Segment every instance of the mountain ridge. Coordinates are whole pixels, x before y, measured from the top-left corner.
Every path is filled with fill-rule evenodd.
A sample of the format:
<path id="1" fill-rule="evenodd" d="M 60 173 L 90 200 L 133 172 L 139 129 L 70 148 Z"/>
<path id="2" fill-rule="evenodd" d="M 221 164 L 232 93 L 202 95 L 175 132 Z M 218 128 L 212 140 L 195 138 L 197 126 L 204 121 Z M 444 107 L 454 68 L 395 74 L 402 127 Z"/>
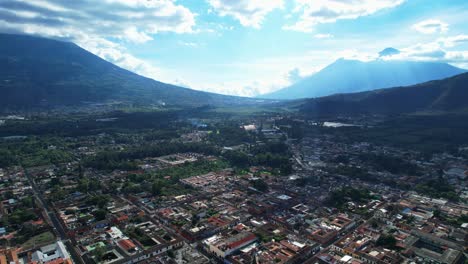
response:
<path id="1" fill-rule="evenodd" d="M 463 73 L 458 75 L 441 80 L 431 81 L 415 85 L 381 89 L 370 91 L 346 94 L 340 94 L 314 99 L 305 99 L 299 100 L 299 110 L 306 115 L 315 115 L 319 116 L 328 115 L 355 115 L 368 114 L 386 115 L 403 114 L 421 112 L 462 112 L 468 110 L 468 77 L 468 73 Z"/>
<path id="2" fill-rule="evenodd" d="M 260 98 L 275 99 L 290 99 L 313 98 L 331 95 L 341 93 L 349 93 L 374 90 L 377 89 L 412 85 L 433 80 L 442 79 L 466 72 L 467 71 L 445 63 L 433 62 L 391 61 L 379 59 L 368 62 L 364 62 L 356 60 L 338 59 L 338 60 L 324 68 L 320 71 L 290 86 L 269 94 L 259 96 Z"/>
<path id="3" fill-rule="evenodd" d="M 253 102 L 254 99 L 222 95 L 199 91 L 160 82 L 137 74 L 117 66 L 83 49 L 74 43 L 45 38 L 26 35 L 0 34 L 0 91 L 2 95 L 0 99 L 0 110 L 11 109 L 54 108 L 60 106 L 68 106 L 79 107 L 87 102 L 100 103 L 106 103 L 114 101 L 132 104 L 136 103 L 153 104 L 186 105 L 195 106 L 217 104 L 232 104 Z"/>

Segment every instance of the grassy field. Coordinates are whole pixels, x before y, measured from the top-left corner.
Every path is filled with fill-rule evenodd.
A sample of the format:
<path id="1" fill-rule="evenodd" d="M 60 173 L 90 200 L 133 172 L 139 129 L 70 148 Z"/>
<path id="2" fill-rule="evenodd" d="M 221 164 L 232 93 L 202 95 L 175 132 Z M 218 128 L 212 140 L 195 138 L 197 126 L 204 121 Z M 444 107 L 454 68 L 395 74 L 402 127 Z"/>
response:
<path id="1" fill-rule="evenodd" d="M 35 246 L 46 245 L 55 242 L 56 238 L 52 232 L 48 231 L 38 235 L 30 239 L 23 244 L 22 243 L 22 248 L 25 249 L 33 248 Z"/>

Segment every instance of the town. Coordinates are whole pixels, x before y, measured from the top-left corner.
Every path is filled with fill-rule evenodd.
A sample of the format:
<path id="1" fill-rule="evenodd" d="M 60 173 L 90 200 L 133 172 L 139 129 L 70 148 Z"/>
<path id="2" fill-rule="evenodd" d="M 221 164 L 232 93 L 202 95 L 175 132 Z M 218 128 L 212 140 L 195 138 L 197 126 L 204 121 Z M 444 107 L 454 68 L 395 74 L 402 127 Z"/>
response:
<path id="1" fill-rule="evenodd" d="M 225 123 L 220 119 L 199 119 L 168 126 L 161 130 L 90 134 L 79 136 L 58 136 L 3 138 L 1 142 L 2 160 L 0 164 L 0 217 L 0 263 L 230 263 L 439 263 L 454 264 L 467 262 L 468 208 L 468 145 L 460 145 L 454 149 L 429 154 L 421 150 L 351 138 L 352 133 L 364 133 L 376 120 L 349 120 L 350 124 L 309 120 L 283 115 L 239 118 Z M 104 121 L 112 124 L 117 118 Z M 1 123 L 6 127 L 10 120 Z"/>

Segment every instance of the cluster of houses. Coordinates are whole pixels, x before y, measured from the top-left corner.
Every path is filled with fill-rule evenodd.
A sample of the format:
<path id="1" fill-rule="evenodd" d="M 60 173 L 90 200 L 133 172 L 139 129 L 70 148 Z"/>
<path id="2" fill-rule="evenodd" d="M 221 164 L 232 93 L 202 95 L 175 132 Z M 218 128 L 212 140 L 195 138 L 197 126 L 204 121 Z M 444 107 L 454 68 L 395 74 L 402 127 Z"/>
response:
<path id="1" fill-rule="evenodd" d="M 136 171 L 115 170 L 101 171 L 83 167 L 79 161 L 32 168 L 13 167 L 0 169 L 1 218 L 0 227 L 0 263 L 40 263 L 49 264 L 72 263 L 200 263 L 220 262 L 237 264 L 258 263 L 441 263 L 452 264 L 463 263 L 467 260 L 468 215 L 466 178 L 468 171 L 465 159 L 448 154 L 439 154 L 425 160 L 416 152 L 358 142 L 344 143 L 337 140 L 332 135 L 324 134 L 305 138 L 300 142 L 288 139 L 295 170 L 293 175 L 278 176 L 268 167 L 252 166 L 245 170 L 230 168 L 177 177 L 166 175 L 157 179 L 173 184 L 164 190 L 153 191 L 151 184 L 158 183 L 152 177 L 161 170 L 182 166 L 202 160 L 212 161 L 222 158 L 193 153 L 180 153 L 159 157 L 145 157 L 138 161 Z M 413 187 L 423 180 L 441 177 L 454 187 L 454 192 L 460 197 L 459 201 L 424 196 L 411 189 L 399 189 L 398 182 Z M 363 154 L 383 155 L 393 158 L 401 158 L 422 173 L 417 175 L 384 171 L 360 160 Z M 252 124 L 241 127 L 250 132 L 261 132 L 267 140 L 280 141 L 286 137 L 279 127 Z M 344 196 L 341 205 L 330 203 L 331 193 L 345 192 L 350 188 L 367 191 L 365 197 Z M 91 140 L 80 145 L 75 154 L 80 157 L 94 155 L 99 144 Z M 202 142 L 209 136 L 208 132 L 195 130 L 182 135 L 183 142 Z M 345 166 L 367 171 L 374 178 L 352 177 L 339 173 Z M 121 150 L 127 146 L 112 143 L 110 148 Z M 242 145 L 223 149 L 245 150 L 248 146 Z"/>

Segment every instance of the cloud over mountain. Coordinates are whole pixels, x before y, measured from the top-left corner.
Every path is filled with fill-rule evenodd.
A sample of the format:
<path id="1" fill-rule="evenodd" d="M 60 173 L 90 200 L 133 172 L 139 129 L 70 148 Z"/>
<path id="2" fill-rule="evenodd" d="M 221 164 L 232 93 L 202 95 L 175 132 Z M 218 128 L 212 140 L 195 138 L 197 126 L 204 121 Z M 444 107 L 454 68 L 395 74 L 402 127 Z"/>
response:
<path id="1" fill-rule="evenodd" d="M 161 70 L 149 63 L 128 53 L 123 43 L 142 43 L 154 39 L 151 35 L 161 32 L 190 33 L 194 31 L 196 13 L 192 13 L 189 9 L 170 0 L 113 0 L 89 1 L 33 0 L 29 1 L 17 0 L 1 0 L 0 5 L 0 31 L 8 33 L 22 33 L 72 41 L 103 58 L 117 64 L 122 67 L 146 76 L 169 81 L 162 76 Z"/>

